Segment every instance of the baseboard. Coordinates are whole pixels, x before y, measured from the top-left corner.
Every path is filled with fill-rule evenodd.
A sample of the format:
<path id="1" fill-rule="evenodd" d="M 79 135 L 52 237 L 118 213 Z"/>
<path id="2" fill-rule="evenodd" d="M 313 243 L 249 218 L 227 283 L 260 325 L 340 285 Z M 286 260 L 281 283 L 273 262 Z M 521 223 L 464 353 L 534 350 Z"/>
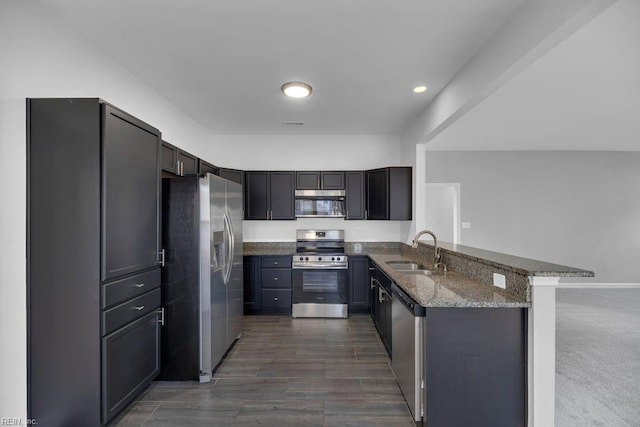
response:
<path id="1" fill-rule="evenodd" d="M 561 289 L 609 289 L 640 288 L 640 283 L 559 283 L 558 288 Z"/>

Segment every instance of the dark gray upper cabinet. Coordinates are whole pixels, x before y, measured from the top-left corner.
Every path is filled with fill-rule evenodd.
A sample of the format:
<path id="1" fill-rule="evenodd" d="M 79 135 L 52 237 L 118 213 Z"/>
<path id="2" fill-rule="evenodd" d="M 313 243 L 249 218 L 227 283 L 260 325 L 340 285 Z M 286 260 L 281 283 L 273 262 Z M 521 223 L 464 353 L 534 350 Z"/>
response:
<path id="1" fill-rule="evenodd" d="M 245 185 L 244 189 L 245 207 L 245 220 L 295 220 L 294 199 L 295 172 L 283 171 L 247 171 L 245 174 Z"/>
<path id="2" fill-rule="evenodd" d="M 215 175 L 219 175 L 221 170 L 217 167 L 201 159 L 199 159 L 198 166 L 198 174 L 203 175 L 207 174 L 205 173 L 210 173 Z"/>
<path id="3" fill-rule="evenodd" d="M 244 190 L 245 206 L 245 220 L 267 220 L 269 216 L 269 209 L 270 187 L 269 172 L 250 171 L 245 173 L 245 186 Z"/>
<path id="4" fill-rule="evenodd" d="M 270 172 L 270 219 L 275 220 L 291 220 L 295 219 L 294 191 L 295 187 L 294 178 L 295 172 Z"/>
<path id="5" fill-rule="evenodd" d="M 165 171 L 170 173 L 177 174 L 177 158 L 178 148 L 170 144 L 165 141 L 162 141 L 161 152 L 161 167 L 162 171 Z"/>
<path id="6" fill-rule="evenodd" d="M 330 171 L 322 171 L 321 174 L 321 189 L 328 190 L 345 190 L 344 172 Z"/>
<path id="7" fill-rule="evenodd" d="M 296 189 L 303 190 L 311 189 L 310 190 L 320 189 L 320 172 L 316 171 L 297 171 L 296 174 Z"/>
<path id="8" fill-rule="evenodd" d="M 220 168 L 220 175 L 221 177 L 244 186 L 244 172 L 241 170 L 232 169 L 224 168 Z"/>
<path id="9" fill-rule="evenodd" d="M 345 220 L 362 220 L 366 219 L 365 208 L 365 171 L 350 171 L 345 173 L 346 187 L 346 215 Z"/>
<path id="10" fill-rule="evenodd" d="M 378 169 L 367 171 L 367 219 L 374 220 L 412 220 L 412 167 L 387 167 L 389 168 Z"/>
<path id="11" fill-rule="evenodd" d="M 199 170 L 199 159 L 195 156 L 165 141 L 162 141 L 161 152 L 161 158 L 160 162 L 161 166 L 161 170 L 180 176 L 193 175 L 197 174 Z"/>
<path id="12" fill-rule="evenodd" d="M 160 241 L 160 199 L 159 195 L 160 187 L 159 170 L 160 134 L 158 130 L 119 110 L 107 105 L 103 105 L 102 178 L 102 229 L 103 233 L 102 246 L 102 281 L 156 266 L 158 262 L 158 256 Z"/>
<path id="13" fill-rule="evenodd" d="M 198 173 L 198 159 L 197 157 L 182 150 L 178 150 L 177 156 L 181 169 L 181 176 L 194 175 Z"/>
<path id="14" fill-rule="evenodd" d="M 329 190 L 345 190 L 344 176 L 344 172 L 338 171 L 298 171 L 296 174 L 296 189 L 301 190 L 314 190 L 318 189 Z"/>

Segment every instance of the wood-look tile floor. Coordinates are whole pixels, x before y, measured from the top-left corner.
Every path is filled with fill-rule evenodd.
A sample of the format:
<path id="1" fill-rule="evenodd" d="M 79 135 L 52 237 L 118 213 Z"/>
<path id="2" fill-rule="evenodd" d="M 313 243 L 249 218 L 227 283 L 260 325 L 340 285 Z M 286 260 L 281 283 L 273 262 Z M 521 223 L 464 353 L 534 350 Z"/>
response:
<path id="1" fill-rule="evenodd" d="M 115 425 L 120 426 L 219 426 L 246 425 L 285 426 L 414 426 L 411 417 L 392 372 L 389 359 L 369 315 L 354 315 L 347 319 L 294 319 L 283 316 L 245 316 L 243 335 L 227 355 L 208 385 L 195 382 L 156 382 L 131 405 Z"/>

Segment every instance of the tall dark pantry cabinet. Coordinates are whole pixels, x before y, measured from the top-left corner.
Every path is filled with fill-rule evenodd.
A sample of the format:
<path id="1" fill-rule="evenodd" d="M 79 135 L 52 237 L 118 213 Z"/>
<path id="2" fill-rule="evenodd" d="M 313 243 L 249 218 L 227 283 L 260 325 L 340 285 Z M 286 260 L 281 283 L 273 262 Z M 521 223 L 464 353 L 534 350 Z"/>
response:
<path id="1" fill-rule="evenodd" d="M 160 305 L 160 194 L 159 153 L 161 141 L 159 130 L 98 99 L 28 99 L 27 103 L 28 213 L 28 287 L 28 415 L 42 425 L 71 425 L 96 426 L 108 423 L 158 375 L 160 367 L 160 331 L 162 316 Z"/>

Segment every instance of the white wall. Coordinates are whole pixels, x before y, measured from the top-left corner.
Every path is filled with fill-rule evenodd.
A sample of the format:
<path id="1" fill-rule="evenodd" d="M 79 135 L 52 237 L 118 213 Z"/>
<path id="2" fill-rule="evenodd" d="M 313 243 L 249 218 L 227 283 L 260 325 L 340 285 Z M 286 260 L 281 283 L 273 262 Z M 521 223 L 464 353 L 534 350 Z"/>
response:
<path id="1" fill-rule="evenodd" d="M 471 223 L 471 229 L 462 229 L 461 244 L 592 270 L 596 273 L 595 282 L 640 282 L 640 271 L 637 267 L 637 259 L 640 252 L 640 201 L 637 194 L 640 183 L 640 152 L 568 152 L 564 151 L 542 152 L 448 152 L 430 151 L 426 153 L 427 167 L 427 183 L 459 182 L 461 186 L 461 221 Z"/>
<path id="2" fill-rule="evenodd" d="M 298 136 L 290 135 L 250 136 L 214 136 L 102 52 L 66 28 L 53 23 L 47 13 L 36 4 L 14 0 L 3 0 L 0 4 L 0 158 L 3 162 L 0 172 L 0 239 L 3 243 L 0 253 L 0 417 L 26 417 L 26 208 L 25 97 L 100 97 L 162 130 L 164 139 L 219 165 L 244 169 L 360 169 L 399 164 L 400 156 L 391 138 L 374 136 Z M 343 221 L 349 240 L 397 240 L 407 223 Z M 256 240 L 267 238 L 281 239 L 303 224 L 294 221 L 268 223 L 260 221 L 249 226 L 246 232 Z"/>
<path id="3" fill-rule="evenodd" d="M 204 153 L 202 147 L 215 148 L 211 135 L 176 108 L 94 47 L 64 28 L 54 24 L 40 7 L 29 2 L 3 0 L 0 5 L 0 157 L 3 165 L 0 169 L 0 239 L 3 243 L 0 249 L 0 417 L 26 416 L 26 222 L 26 166 L 25 97 L 100 97 L 161 129 L 168 140 L 177 142 L 195 154 Z"/>
<path id="4" fill-rule="evenodd" d="M 386 166 L 402 166 L 406 164 L 402 159 L 397 137 L 369 135 L 217 135 L 218 141 L 228 148 L 218 156 L 220 160 L 219 164 L 246 170 L 360 170 Z M 337 228 L 345 230 L 345 238 L 349 241 L 393 241 L 404 240 L 410 225 L 410 221 L 346 221 L 342 219 L 321 219 L 310 218 L 293 221 L 244 221 L 244 241 L 295 241 L 295 229 L 308 228 Z M 211 149 L 211 157 L 216 154 Z"/>

